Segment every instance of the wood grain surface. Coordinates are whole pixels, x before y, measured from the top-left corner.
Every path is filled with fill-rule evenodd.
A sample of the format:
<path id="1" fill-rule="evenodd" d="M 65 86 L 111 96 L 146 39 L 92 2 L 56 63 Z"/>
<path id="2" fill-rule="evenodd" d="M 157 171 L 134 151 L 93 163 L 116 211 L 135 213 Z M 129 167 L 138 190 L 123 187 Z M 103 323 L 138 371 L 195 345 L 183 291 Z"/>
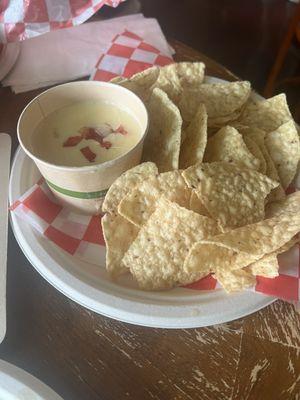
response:
<path id="1" fill-rule="evenodd" d="M 251 399 L 255 400 L 300 399 L 300 316 L 291 304 L 277 301 L 265 309 L 247 317 L 233 322 L 206 328 L 177 330 L 153 329 L 130 325 L 98 315 L 71 301 L 47 283 L 28 262 L 10 230 L 9 237 L 7 299 L 8 326 L 6 338 L 0 346 L 0 357 L 30 372 L 51 387 L 66 400 L 116 400 L 123 399 L 146 400 L 208 400 Z M 18 116 L 24 107 L 39 91 L 15 95 L 6 88 L 0 88 L 0 131 L 7 132 L 12 136 L 14 151 L 17 147 L 16 126 Z M 171 41 L 171 45 L 176 49 L 176 60 L 203 60 L 207 65 L 207 74 L 230 80 L 237 79 L 232 73 L 209 58 L 178 42 Z"/>

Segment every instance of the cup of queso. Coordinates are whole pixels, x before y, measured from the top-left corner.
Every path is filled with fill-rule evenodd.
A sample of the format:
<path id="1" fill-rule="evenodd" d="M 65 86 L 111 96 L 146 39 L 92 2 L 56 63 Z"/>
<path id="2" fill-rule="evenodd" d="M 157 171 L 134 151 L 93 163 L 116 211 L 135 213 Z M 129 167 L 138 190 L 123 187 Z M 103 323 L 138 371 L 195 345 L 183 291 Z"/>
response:
<path id="1" fill-rule="evenodd" d="M 20 145 L 29 157 L 34 161 L 54 195 L 61 204 L 67 206 L 73 211 L 88 214 L 97 214 L 101 212 L 101 208 L 104 197 L 109 187 L 122 173 L 140 163 L 144 139 L 148 129 L 148 115 L 144 104 L 134 93 L 120 86 L 111 83 L 94 81 L 82 81 L 63 84 L 47 90 L 36 97 L 26 106 L 19 119 L 17 129 Z"/>

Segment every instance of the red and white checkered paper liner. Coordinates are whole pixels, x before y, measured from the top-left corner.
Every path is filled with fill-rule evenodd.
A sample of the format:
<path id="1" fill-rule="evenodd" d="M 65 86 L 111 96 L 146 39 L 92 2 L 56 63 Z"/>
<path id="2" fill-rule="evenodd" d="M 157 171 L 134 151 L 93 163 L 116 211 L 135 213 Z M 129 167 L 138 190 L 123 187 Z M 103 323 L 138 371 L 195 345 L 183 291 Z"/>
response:
<path id="1" fill-rule="evenodd" d="M 172 63 L 173 59 L 163 54 L 155 47 L 147 43 L 139 36 L 132 32 L 125 30 L 123 33 L 116 35 L 103 54 L 102 53 L 95 67 L 95 70 L 92 74 L 90 79 L 100 81 L 108 81 L 117 76 L 121 76 L 128 78 L 135 74 L 153 66 L 163 66 Z"/>
<path id="2" fill-rule="evenodd" d="M 100 254 L 103 254 L 103 247 L 105 247 L 99 216 L 92 216 L 79 215 L 69 211 L 57 203 L 44 180 L 41 178 L 39 182 L 32 187 L 19 199 L 11 206 L 11 211 L 34 227 L 40 234 L 46 237 L 62 249 L 73 256 L 92 264 L 99 265 Z M 256 285 L 250 290 L 273 296 L 290 301 L 299 301 L 300 297 L 300 250 L 298 244 L 287 252 L 278 256 L 280 268 L 278 277 L 270 279 L 257 276 L 256 281 Z M 211 275 L 187 286 L 187 288 L 198 290 L 213 290 L 221 287 Z"/>
<path id="3" fill-rule="evenodd" d="M 105 5 L 116 7 L 124 0 L 0 0 L 0 42 L 4 43 L 18 41 L 30 38 L 56 29 L 67 28 L 78 25 L 84 22 Z"/>

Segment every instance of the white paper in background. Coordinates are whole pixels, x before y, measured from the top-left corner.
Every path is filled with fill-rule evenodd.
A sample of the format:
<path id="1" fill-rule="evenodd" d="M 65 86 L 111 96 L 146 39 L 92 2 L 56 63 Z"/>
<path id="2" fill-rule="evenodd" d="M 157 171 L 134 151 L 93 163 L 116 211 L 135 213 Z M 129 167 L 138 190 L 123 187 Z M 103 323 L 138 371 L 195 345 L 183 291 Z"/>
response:
<path id="1" fill-rule="evenodd" d="M 8 217 L 8 193 L 9 175 L 10 165 L 11 143 L 10 135 L 0 133 L 0 344 L 3 340 L 6 332 L 6 286 L 7 264 L 7 239 Z"/>
<path id="2" fill-rule="evenodd" d="M 8 74 L 13 67 L 16 62 L 20 52 L 20 48 L 21 46 L 19 42 L 13 42 L 15 43 L 10 43 L 5 45 L 3 48 L 2 52 L 0 52 L 0 81 Z"/>
<path id="3" fill-rule="evenodd" d="M 136 14 L 108 20 L 86 23 L 76 27 L 54 31 L 38 37 L 23 41 L 21 44 L 21 53 L 17 63 L 11 72 L 1 83 L 5 86 L 11 86 L 15 92 L 20 92 L 80 78 L 90 75 L 100 55 L 110 43 L 115 35 L 127 29 L 141 36 L 149 43 L 156 47 L 163 53 L 170 56 L 172 54 L 172 50 L 168 44 L 156 19 L 144 18 L 142 14 Z"/>

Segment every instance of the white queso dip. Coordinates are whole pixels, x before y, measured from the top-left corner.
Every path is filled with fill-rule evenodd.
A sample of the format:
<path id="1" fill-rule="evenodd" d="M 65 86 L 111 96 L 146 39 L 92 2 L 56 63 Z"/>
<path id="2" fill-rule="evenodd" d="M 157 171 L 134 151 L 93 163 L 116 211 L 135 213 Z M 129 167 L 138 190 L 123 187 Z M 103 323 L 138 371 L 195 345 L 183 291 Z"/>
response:
<path id="1" fill-rule="evenodd" d="M 102 163 L 117 158 L 126 153 L 138 143 L 141 137 L 142 132 L 142 128 L 134 116 L 124 109 L 122 109 L 113 104 L 93 100 L 89 101 L 78 102 L 55 111 L 42 120 L 33 133 L 31 140 L 31 145 L 34 153 L 38 158 L 56 165 L 78 167 Z"/>

